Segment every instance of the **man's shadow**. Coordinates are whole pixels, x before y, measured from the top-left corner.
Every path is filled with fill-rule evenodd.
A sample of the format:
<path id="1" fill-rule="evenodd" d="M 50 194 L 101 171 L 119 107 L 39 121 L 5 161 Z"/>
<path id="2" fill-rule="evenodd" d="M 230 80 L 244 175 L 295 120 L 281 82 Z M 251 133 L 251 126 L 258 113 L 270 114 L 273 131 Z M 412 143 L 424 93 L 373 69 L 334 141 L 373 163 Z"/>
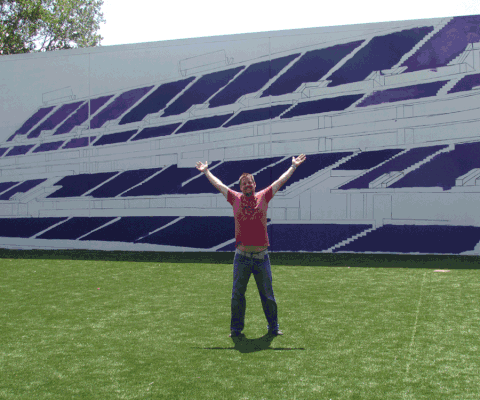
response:
<path id="1" fill-rule="evenodd" d="M 234 344 L 234 349 L 242 353 L 250 353 L 265 350 L 306 350 L 303 348 L 271 348 L 270 346 L 273 340 L 276 336 L 269 334 L 267 334 L 259 338 L 252 339 L 248 339 L 244 334 L 240 334 L 240 335 L 236 337 L 232 337 Z"/>
<path id="2" fill-rule="evenodd" d="M 239 351 L 242 353 L 250 353 L 265 350 L 269 348 L 274 338 L 274 335 L 267 334 L 259 338 L 249 339 L 242 333 L 238 336 L 231 338 L 234 343 L 234 349 Z"/>

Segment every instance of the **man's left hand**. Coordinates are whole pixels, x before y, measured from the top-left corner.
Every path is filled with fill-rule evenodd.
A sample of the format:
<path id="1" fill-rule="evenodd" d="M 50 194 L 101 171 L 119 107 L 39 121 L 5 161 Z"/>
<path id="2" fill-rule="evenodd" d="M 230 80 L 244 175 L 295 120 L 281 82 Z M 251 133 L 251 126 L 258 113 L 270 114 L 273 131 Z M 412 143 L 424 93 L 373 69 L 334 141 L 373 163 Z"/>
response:
<path id="1" fill-rule="evenodd" d="M 306 157 L 304 154 L 302 154 L 296 158 L 294 157 L 292 157 L 292 165 L 296 167 L 297 167 L 305 161 Z"/>

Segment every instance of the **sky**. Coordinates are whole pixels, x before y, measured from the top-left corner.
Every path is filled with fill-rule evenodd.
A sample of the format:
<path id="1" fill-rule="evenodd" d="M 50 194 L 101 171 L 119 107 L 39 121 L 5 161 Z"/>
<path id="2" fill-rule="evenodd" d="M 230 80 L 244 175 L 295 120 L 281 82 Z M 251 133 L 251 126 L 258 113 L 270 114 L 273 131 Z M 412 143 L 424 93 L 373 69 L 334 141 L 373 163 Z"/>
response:
<path id="1" fill-rule="evenodd" d="M 102 9 L 106 23 L 100 25 L 100 33 L 103 37 L 102 46 L 191 38 L 247 33 L 370 23 L 446 17 L 480 14 L 480 0 L 455 1 L 432 1 L 420 0 L 382 1 L 376 0 L 350 1 L 324 1 L 298 0 L 276 1 L 254 0 L 232 1 L 204 0 L 163 1 L 141 0 L 105 0 Z"/>

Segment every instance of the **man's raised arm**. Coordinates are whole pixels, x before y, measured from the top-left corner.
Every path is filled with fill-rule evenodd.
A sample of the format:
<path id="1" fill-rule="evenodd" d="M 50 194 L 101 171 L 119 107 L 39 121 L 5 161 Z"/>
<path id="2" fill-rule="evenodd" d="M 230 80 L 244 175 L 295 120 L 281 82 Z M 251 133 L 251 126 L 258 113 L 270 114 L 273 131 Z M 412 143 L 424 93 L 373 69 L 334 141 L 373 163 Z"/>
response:
<path id="1" fill-rule="evenodd" d="M 279 189 L 291 176 L 295 170 L 299 165 L 305 161 L 306 157 L 304 154 L 301 154 L 298 158 L 292 157 L 292 165 L 278 180 L 273 183 L 273 194 L 274 196 Z"/>
<path id="2" fill-rule="evenodd" d="M 199 171 L 203 172 L 211 183 L 215 187 L 224 195 L 227 200 L 228 198 L 228 187 L 225 185 L 209 171 L 208 166 L 208 162 L 206 161 L 204 165 L 201 161 L 197 162 L 196 167 Z"/>

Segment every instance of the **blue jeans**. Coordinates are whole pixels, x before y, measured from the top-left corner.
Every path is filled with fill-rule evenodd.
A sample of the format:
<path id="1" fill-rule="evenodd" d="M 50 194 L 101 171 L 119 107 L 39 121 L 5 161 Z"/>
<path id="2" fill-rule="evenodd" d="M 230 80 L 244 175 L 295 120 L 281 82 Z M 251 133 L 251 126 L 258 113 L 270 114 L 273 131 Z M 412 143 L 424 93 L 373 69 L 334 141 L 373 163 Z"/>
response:
<path id="1" fill-rule="evenodd" d="M 246 303 L 245 294 L 250 276 L 253 272 L 259 293 L 262 305 L 268 323 L 267 330 L 272 331 L 279 330 L 277 314 L 277 306 L 272 287 L 272 278 L 270 262 L 268 253 L 264 255 L 263 260 L 249 257 L 235 253 L 234 261 L 233 284 L 231 303 L 231 331 L 241 332 L 244 328 L 244 323 L 246 307 Z"/>

